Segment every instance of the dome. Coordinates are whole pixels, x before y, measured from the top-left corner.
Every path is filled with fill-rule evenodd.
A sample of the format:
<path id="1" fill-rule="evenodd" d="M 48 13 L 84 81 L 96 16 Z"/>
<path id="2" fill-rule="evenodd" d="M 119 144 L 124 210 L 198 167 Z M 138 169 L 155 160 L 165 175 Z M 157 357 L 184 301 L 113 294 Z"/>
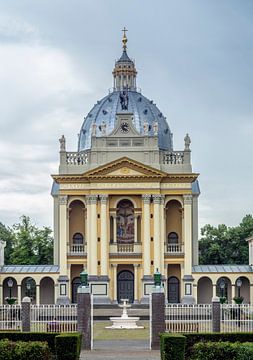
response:
<path id="1" fill-rule="evenodd" d="M 155 121 L 158 125 L 158 145 L 160 149 L 169 150 L 173 150 L 172 138 L 172 134 L 165 118 L 162 113 L 153 102 L 137 91 L 136 82 L 136 77 L 137 73 L 134 61 L 130 59 L 127 53 L 127 43 L 126 30 L 124 27 L 122 40 L 123 50 L 121 57 L 116 62 L 112 73 L 114 86 L 112 92 L 97 102 L 87 116 L 82 125 L 79 138 L 78 151 L 86 150 L 91 148 L 92 126 L 95 122 L 97 131 L 96 137 L 109 136 L 114 129 L 117 121 L 116 114 L 122 112 L 120 97 L 122 93 L 127 93 L 128 97 L 128 101 L 127 112 L 133 114 L 133 124 L 140 135 L 144 135 L 144 128 L 147 128 L 147 122 L 149 126 L 148 134 L 145 133 L 146 136 L 154 136 L 153 125 Z M 104 127 L 101 123 L 106 124 L 106 134 L 104 134 Z"/>
<path id="2" fill-rule="evenodd" d="M 128 91 L 129 102 L 128 103 L 128 112 L 133 114 L 133 123 L 137 131 L 142 135 L 144 135 L 143 125 L 146 121 L 150 125 L 149 128 L 148 136 L 153 136 L 152 125 L 154 121 L 158 121 L 158 140 L 159 148 L 166 150 L 172 150 L 173 147 L 172 142 L 172 135 L 168 125 L 166 119 L 161 112 L 153 102 L 154 101 L 148 99 L 140 93 L 136 91 Z M 102 98 L 104 99 L 99 100 L 88 114 L 83 123 L 80 133 L 78 149 L 80 151 L 90 149 L 91 145 L 92 124 L 96 123 L 98 129 L 96 136 L 105 136 L 99 129 L 102 122 L 106 122 L 106 136 L 108 136 L 114 129 L 116 125 L 116 114 L 122 112 L 120 101 L 120 91 L 115 91 Z"/>

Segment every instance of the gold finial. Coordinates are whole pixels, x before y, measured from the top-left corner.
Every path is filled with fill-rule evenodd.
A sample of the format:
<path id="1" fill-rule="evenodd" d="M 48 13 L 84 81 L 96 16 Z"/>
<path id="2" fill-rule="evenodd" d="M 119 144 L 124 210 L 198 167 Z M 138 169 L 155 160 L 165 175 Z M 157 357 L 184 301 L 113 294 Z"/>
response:
<path id="1" fill-rule="evenodd" d="M 123 50 L 126 50 L 127 46 L 126 45 L 128 40 L 127 39 L 126 35 L 126 31 L 128 31 L 124 26 L 124 29 L 122 29 L 123 35 L 122 41 L 123 45 Z"/>

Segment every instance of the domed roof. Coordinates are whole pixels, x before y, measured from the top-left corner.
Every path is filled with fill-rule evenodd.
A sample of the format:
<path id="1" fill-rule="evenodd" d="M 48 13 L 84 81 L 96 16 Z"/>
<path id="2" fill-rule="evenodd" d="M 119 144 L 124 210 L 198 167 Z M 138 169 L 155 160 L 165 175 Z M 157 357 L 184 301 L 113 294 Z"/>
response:
<path id="1" fill-rule="evenodd" d="M 129 58 L 127 52 L 127 43 L 126 30 L 124 27 L 122 40 L 123 48 L 122 56 L 116 62 L 112 73 L 114 82 L 113 92 L 109 94 L 97 102 L 87 116 L 82 125 L 79 138 L 78 151 L 90 149 L 93 124 L 96 123 L 96 136 L 98 137 L 110 135 L 114 129 L 117 121 L 116 114 L 122 112 L 120 97 L 121 93 L 127 93 L 128 97 L 128 104 L 127 112 L 133 114 L 133 124 L 140 135 L 144 135 L 144 128 L 147 128 L 147 122 L 149 126 L 148 134 L 145 133 L 145 136 L 154 136 L 152 123 L 157 122 L 158 126 L 158 144 L 160 149 L 169 150 L 173 150 L 172 138 L 172 134 L 167 123 L 166 119 L 161 112 L 152 101 L 148 99 L 136 90 L 136 77 L 137 73 L 134 61 Z M 104 127 L 102 123 L 106 123 L 106 134 L 104 134 Z"/>
<path id="2" fill-rule="evenodd" d="M 172 150 L 173 146 L 172 141 L 172 135 L 165 117 L 153 102 L 154 101 L 148 99 L 140 93 L 136 91 L 128 91 L 128 113 L 133 113 L 133 124 L 138 132 L 142 135 L 144 135 L 144 123 L 148 123 L 150 129 L 147 136 L 154 136 L 152 125 L 156 120 L 158 124 L 158 140 L 159 148 L 167 150 Z M 78 149 L 80 151 L 90 149 L 91 145 L 92 125 L 95 122 L 97 126 L 97 131 L 96 136 L 108 136 L 114 129 L 116 125 L 116 113 L 122 113 L 120 101 L 120 91 L 114 91 L 97 102 L 84 120 L 80 133 Z M 106 122 L 106 135 L 102 134 L 102 131 L 99 130 L 102 122 Z"/>

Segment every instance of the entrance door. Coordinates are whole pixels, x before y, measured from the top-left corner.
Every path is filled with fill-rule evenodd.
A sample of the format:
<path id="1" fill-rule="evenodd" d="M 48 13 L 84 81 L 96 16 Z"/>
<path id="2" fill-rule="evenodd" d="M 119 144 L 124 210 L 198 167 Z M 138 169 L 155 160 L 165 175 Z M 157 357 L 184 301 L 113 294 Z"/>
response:
<path id="1" fill-rule="evenodd" d="M 77 303 L 77 288 L 81 285 L 81 281 L 79 277 L 77 277 L 73 279 L 72 284 L 72 303 Z"/>
<path id="2" fill-rule="evenodd" d="M 122 271 L 118 274 L 117 289 L 117 299 L 119 303 L 121 299 L 129 299 L 129 303 L 133 303 L 134 299 L 134 276 L 132 272 L 128 271 Z"/>
<path id="3" fill-rule="evenodd" d="M 179 303 L 179 282 L 178 278 L 173 276 L 168 279 L 168 303 Z"/>

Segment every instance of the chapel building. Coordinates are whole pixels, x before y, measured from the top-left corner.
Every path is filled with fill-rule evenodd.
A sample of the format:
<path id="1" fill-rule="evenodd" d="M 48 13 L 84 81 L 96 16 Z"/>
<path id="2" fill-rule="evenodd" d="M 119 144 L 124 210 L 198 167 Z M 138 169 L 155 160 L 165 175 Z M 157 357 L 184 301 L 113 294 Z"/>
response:
<path id="1" fill-rule="evenodd" d="M 127 38 L 124 30 L 122 42 L 123 49 L 121 57 L 116 61 L 113 71 L 113 89 L 103 98 L 96 103 L 85 118 L 80 131 L 77 151 L 67 151 L 65 136 L 60 137 L 60 161 L 58 173 L 53 175 L 52 193 L 54 204 L 54 265 L 4 265 L 3 253 L 5 244 L 0 241 L 0 303 L 9 295 L 8 281 L 12 279 L 13 286 L 12 290 L 19 303 L 25 295 L 29 295 L 34 303 L 60 303 L 77 302 L 77 288 L 80 284 L 80 273 L 84 268 L 88 271 L 90 287 L 96 304 L 118 303 L 122 299 L 128 299 L 133 303 L 147 303 L 153 287 L 153 275 L 157 270 L 161 273 L 167 303 L 210 303 L 213 296 L 220 294 L 220 282 L 225 282 L 224 294 L 230 303 L 236 294 L 236 283 L 239 277 L 242 281 L 241 294 L 247 303 L 253 303 L 253 238 L 248 239 L 249 245 L 249 265 L 198 265 L 198 198 L 200 194 L 197 172 L 192 170 L 190 145 L 191 141 L 188 134 L 184 137 L 182 150 L 175 150 L 173 146 L 173 136 L 165 117 L 153 101 L 145 97 L 137 87 L 137 71 L 134 61 L 127 55 Z"/>

